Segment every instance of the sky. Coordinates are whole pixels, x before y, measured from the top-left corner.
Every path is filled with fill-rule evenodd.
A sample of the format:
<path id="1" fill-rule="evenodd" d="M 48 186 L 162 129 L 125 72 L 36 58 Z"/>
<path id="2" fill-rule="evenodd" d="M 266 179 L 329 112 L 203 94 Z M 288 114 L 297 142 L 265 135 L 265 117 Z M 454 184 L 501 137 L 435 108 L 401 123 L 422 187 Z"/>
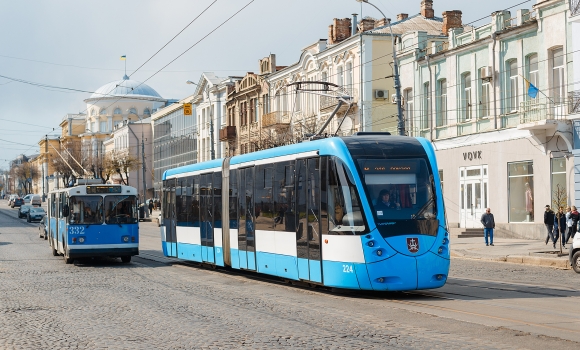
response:
<path id="1" fill-rule="evenodd" d="M 126 63 L 127 74 L 134 80 L 145 82 L 166 99 L 181 99 L 193 93 L 196 86 L 184 84 L 187 80 L 198 81 L 202 71 L 215 72 L 218 76 L 239 75 L 258 71 L 258 60 L 272 53 L 276 55 L 277 65 L 290 65 L 298 60 L 302 48 L 328 35 L 328 27 L 334 18 L 350 18 L 352 13 L 379 18 L 380 13 L 369 5 L 350 0 L 110 0 L 89 1 L 68 0 L 0 0 L 0 12 L 3 18 L 0 22 L 0 169 L 7 169 L 10 161 L 20 154 L 32 155 L 38 153 L 38 141 L 46 135 L 59 136 L 59 124 L 67 113 L 85 112 L 86 105 L 83 101 L 102 85 L 123 78 Z M 516 5 L 511 11 L 521 8 L 530 8 L 537 0 L 490 0 L 484 1 L 434 0 L 433 5 L 437 17 L 445 10 L 462 10 L 464 23 L 480 26 L 490 22 L 490 13 Z M 387 16 L 395 19 L 398 13 L 417 14 L 420 10 L 420 0 L 371 0 Z M 198 16 L 196 20 L 154 57 L 139 69 L 135 71 Z M 10 79 L 45 85 L 39 86 L 15 81 Z M 120 61 L 121 55 L 126 55 L 127 61 Z M 71 90 L 50 88 L 45 86 L 66 88 Z M 174 62 L 161 69 L 181 54 Z"/>

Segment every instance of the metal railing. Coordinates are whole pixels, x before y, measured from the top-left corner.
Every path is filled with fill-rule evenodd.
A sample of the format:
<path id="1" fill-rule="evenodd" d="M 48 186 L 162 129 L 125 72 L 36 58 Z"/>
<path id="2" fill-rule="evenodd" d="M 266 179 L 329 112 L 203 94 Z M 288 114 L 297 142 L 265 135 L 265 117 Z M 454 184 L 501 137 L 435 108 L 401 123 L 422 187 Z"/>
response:
<path id="1" fill-rule="evenodd" d="M 565 101 L 556 101 L 546 98 L 538 98 L 525 101 L 520 103 L 520 124 L 528 123 L 543 120 L 554 120 L 565 119 L 567 112 L 566 104 Z"/>
<path id="2" fill-rule="evenodd" d="M 580 113 L 580 90 L 576 90 L 578 91 L 572 91 L 568 93 L 568 114 L 573 114 Z"/>
<path id="3" fill-rule="evenodd" d="M 330 107 L 336 106 L 338 102 L 338 98 L 337 97 L 329 96 L 320 96 L 320 109 L 323 110 Z M 340 92 L 336 92 L 339 93 L 343 93 L 352 97 L 352 101 L 356 103 L 358 99 L 358 90 L 354 88 L 342 88 Z"/>
<path id="4" fill-rule="evenodd" d="M 570 0 L 570 8 L 571 16 L 573 16 L 580 15 L 580 0 Z"/>
<path id="5" fill-rule="evenodd" d="M 276 111 L 269 113 L 262 115 L 262 127 L 266 128 L 276 126 L 286 126 L 290 124 L 290 112 L 286 111 Z"/>

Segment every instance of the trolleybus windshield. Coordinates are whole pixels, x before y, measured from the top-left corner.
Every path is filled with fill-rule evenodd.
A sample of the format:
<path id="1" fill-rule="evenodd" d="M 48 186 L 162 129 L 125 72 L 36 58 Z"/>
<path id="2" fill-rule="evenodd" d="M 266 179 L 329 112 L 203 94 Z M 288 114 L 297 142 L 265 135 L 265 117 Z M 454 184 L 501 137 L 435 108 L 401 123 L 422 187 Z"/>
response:
<path id="1" fill-rule="evenodd" d="M 102 206 L 103 200 L 101 196 L 72 196 L 70 199 L 70 207 L 69 224 L 76 224 L 89 225 L 92 224 L 102 224 Z"/>
<path id="2" fill-rule="evenodd" d="M 377 222 L 377 226 L 383 235 L 392 235 L 413 233 L 434 235 L 438 226 L 436 218 L 436 201 L 434 195 L 433 177 L 424 159 L 418 158 L 414 159 L 359 159 L 359 166 L 363 176 L 363 182 L 366 188 L 373 214 Z"/>
<path id="3" fill-rule="evenodd" d="M 105 210 L 105 224 L 121 224 L 138 223 L 138 218 L 136 208 L 136 197 L 133 195 L 107 195 L 105 198 L 105 202 L 104 206 Z"/>

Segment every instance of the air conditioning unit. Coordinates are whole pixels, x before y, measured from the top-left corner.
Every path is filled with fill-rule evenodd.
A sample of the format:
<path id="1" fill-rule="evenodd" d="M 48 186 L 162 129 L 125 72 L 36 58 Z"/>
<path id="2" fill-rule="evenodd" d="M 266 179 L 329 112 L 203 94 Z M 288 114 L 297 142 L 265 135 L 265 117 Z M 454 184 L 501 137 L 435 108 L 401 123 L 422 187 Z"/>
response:
<path id="1" fill-rule="evenodd" d="M 375 99 L 387 99 L 389 97 L 389 93 L 388 90 L 375 90 Z"/>
<path id="2" fill-rule="evenodd" d="M 489 66 L 484 66 L 486 67 L 482 67 L 480 73 L 481 79 L 487 81 L 491 81 L 493 76 L 492 68 Z"/>
<path id="3" fill-rule="evenodd" d="M 392 94 L 391 97 L 391 103 L 393 104 L 397 104 L 397 101 L 396 94 Z M 404 96 L 401 95 L 401 105 L 404 105 L 405 101 Z"/>

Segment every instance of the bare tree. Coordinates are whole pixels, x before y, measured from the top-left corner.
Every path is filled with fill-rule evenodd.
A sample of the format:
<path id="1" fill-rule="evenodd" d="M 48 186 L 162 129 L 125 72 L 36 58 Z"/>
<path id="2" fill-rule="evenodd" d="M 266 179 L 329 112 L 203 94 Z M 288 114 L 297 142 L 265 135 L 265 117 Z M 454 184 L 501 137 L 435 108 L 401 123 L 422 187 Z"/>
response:
<path id="1" fill-rule="evenodd" d="M 17 165 L 12 166 L 11 172 L 14 177 L 18 179 L 21 184 L 24 184 L 23 189 L 25 194 L 28 194 L 32 192 L 32 181 L 37 180 L 40 176 L 38 168 L 31 163 L 27 162 L 22 163 Z"/>
<path id="2" fill-rule="evenodd" d="M 556 188 L 553 192 L 553 198 L 552 203 L 553 201 L 553 206 L 556 208 L 557 212 L 556 214 L 558 222 L 558 231 L 560 231 L 556 233 L 560 234 L 561 228 L 559 227 L 560 225 L 560 219 L 561 215 L 559 209 L 561 207 L 565 207 L 567 203 L 567 196 L 566 189 L 565 187 L 561 187 L 560 184 L 557 184 Z M 562 254 L 562 241 L 563 237 L 560 237 L 560 254 Z"/>
<path id="3" fill-rule="evenodd" d="M 135 156 L 125 151 L 119 151 L 113 150 L 107 154 L 107 171 L 109 174 L 109 176 L 115 173 L 119 175 L 121 180 L 124 185 L 129 185 L 129 174 L 132 170 L 136 170 L 140 167 L 141 163 L 139 159 Z"/>

